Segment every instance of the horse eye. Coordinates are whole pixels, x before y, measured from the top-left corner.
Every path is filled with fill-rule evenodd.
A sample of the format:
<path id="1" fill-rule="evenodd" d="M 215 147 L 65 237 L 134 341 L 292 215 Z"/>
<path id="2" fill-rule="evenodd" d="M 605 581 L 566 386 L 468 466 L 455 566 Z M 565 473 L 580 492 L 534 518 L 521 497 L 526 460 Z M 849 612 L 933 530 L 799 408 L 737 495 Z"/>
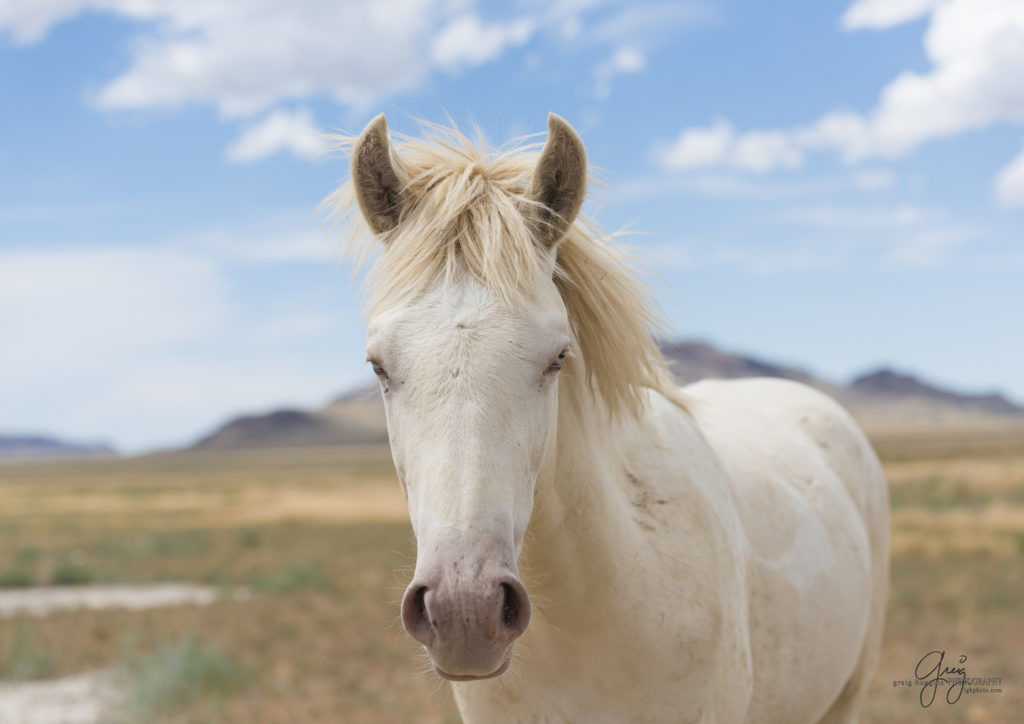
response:
<path id="1" fill-rule="evenodd" d="M 386 377 L 387 373 L 381 364 L 375 360 L 371 360 L 371 365 L 374 373 L 379 377 Z"/>
<path id="2" fill-rule="evenodd" d="M 551 364 L 548 371 L 555 371 L 560 370 L 563 366 L 566 356 L 566 352 L 564 349 L 558 356 Z"/>

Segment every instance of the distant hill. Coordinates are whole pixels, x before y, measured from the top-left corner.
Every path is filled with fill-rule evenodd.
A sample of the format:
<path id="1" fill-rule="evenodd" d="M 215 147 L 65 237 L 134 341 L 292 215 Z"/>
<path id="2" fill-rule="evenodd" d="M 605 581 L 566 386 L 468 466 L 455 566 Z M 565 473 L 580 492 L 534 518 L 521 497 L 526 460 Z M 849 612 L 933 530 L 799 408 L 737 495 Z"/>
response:
<path id="1" fill-rule="evenodd" d="M 838 396 L 854 413 L 873 418 L 928 418 L 938 422 L 967 417 L 1024 417 L 1024 409 L 997 393 L 973 394 L 954 392 L 922 381 L 912 375 L 882 368 L 855 378 Z"/>
<path id="2" fill-rule="evenodd" d="M 920 380 L 912 375 L 883 368 L 860 375 L 847 385 L 826 381 L 798 368 L 785 366 L 742 355 L 721 351 L 703 342 L 663 342 L 661 349 L 677 381 L 681 384 L 687 384 L 706 378 L 734 378 L 762 376 L 790 379 L 812 386 L 835 398 L 864 423 L 887 422 L 909 424 L 940 424 L 975 421 L 980 418 L 1014 418 L 1024 422 L 1024 409 L 996 393 L 970 394 L 947 390 Z"/>
<path id="3" fill-rule="evenodd" d="M 801 382 L 817 388 L 837 399 L 862 421 L 924 425 L 1007 419 L 1024 421 L 1024 409 L 998 394 L 964 394 L 940 388 L 907 374 L 881 369 L 858 377 L 848 385 L 833 383 L 800 369 L 720 350 L 706 343 L 693 341 L 676 341 L 661 343 L 662 351 L 676 380 L 683 385 L 706 378 L 777 377 Z M 371 383 L 337 398 L 321 409 L 312 411 L 286 410 L 236 418 L 196 443 L 195 449 L 221 449 L 318 445 L 372 444 L 388 442 L 385 415 L 376 383 Z"/>
<path id="4" fill-rule="evenodd" d="M 660 343 L 660 348 L 677 382 L 682 385 L 708 378 L 722 379 L 765 376 L 789 379 L 809 384 L 824 384 L 805 371 L 768 362 L 752 357 L 725 352 L 717 349 L 706 343 L 693 341 L 667 341 Z"/>
<path id="5" fill-rule="evenodd" d="M 851 390 L 865 395 L 888 398 L 899 397 L 915 397 L 933 400 L 951 405 L 958 408 L 999 415 L 1013 415 L 1023 413 L 1024 409 L 1012 403 L 1003 396 L 996 393 L 976 395 L 951 392 L 920 381 L 912 376 L 896 372 L 886 368 L 857 378 L 848 386 Z"/>
<path id="6" fill-rule="evenodd" d="M 0 460 L 34 460 L 83 457 L 109 457 L 118 455 L 113 448 L 104 444 L 87 444 L 64 441 L 53 437 L 37 435 L 0 435 Z"/>
<path id="7" fill-rule="evenodd" d="M 202 450 L 232 449 L 255 447 L 282 447 L 327 445 L 380 444 L 388 440 L 383 408 L 378 389 L 375 383 L 372 387 L 364 387 L 342 396 L 320 410 L 310 411 L 283 409 L 260 415 L 243 416 L 230 421 L 193 445 L 193 449 Z"/>

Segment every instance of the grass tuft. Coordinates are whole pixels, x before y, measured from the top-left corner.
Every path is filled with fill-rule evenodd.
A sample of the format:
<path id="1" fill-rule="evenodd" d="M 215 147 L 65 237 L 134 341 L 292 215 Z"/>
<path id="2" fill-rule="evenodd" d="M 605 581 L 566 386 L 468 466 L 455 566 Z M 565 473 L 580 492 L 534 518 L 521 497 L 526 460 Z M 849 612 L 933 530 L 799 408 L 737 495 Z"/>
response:
<path id="1" fill-rule="evenodd" d="M 38 647 L 30 635 L 23 621 L 19 619 L 15 622 L 13 634 L 6 649 L 4 657 L 0 665 L 0 678 L 17 680 L 22 681 L 46 678 L 53 671 L 54 663 L 50 654 Z"/>
<path id="2" fill-rule="evenodd" d="M 25 567 L 20 565 L 13 565 L 6 570 L 0 573 L 0 588 L 26 588 L 35 585 L 35 575 Z"/>
<path id="3" fill-rule="evenodd" d="M 111 719 L 115 722 L 137 722 L 152 721 L 188 709 L 198 707 L 216 711 L 224 700 L 244 688 L 250 674 L 235 658 L 214 645 L 203 643 L 192 636 L 178 643 L 162 645 L 151 653 L 143 656 L 131 655 L 125 661 L 123 669 L 127 684 L 125 698 Z"/>
<path id="4" fill-rule="evenodd" d="M 83 585 L 91 583 L 95 580 L 95 576 L 91 569 L 83 563 L 72 560 L 65 560 L 57 564 L 52 571 L 50 578 L 50 583 L 54 585 Z"/>
<path id="5" fill-rule="evenodd" d="M 254 577 L 252 584 L 254 590 L 273 593 L 287 593 L 301 591 L 316 591 L 328 589 L 330 585 L 330 580 L 323 568 L 318 562 L 308 562 L 286 565 L 268 573 Z"/>

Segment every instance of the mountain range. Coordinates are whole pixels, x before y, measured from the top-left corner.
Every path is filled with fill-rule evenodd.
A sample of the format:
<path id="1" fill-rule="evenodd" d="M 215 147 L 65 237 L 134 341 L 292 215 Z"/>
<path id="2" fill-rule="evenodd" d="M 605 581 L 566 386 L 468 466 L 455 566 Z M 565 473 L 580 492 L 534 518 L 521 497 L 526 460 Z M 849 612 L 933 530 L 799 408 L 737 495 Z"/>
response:
<path id="1" fill-rule="evenodd" d="M 727 352 L 700 341 L 663 342 L 660 347 L 676 381 L 682 385 L 706 378 L 776 377 L 799 381 L 819 389 L 837 399 L 869 430 L 875 426 L 949 427 L 1010 422 L 1024 425 L 1024 409 L 998 393 L 966 394 L 925 382 L 913 375 L 882 367 L 844 384 L 830 382 L 797 367 L 782 365 L 750 356 Z M 376 382 L 370 382 L 338 397 L 317 410 L 285 409 L 233 418 L 193 444 L 188 449 L 207 450 L 336 445 L 370 445 L 388 442 L 383 406 Z M 0 461 L 117 456 L 109 445 L 71 442 L 44 435 L 0 435 Z"/>
<path id="2" fill-rule="evenodd" d="M 0 460 L 24 460 L 91 457 L 112 457 L 118 455 L 109 445 L 71 442 L 44 435 L 0 435 Z"/>
<path id="3" fill-rule="evenodd" d="M 706 378 L 734 378 L 762 376 L 790 379 L 813 386 L 834 397 L 865 425 L 887 424 L 924 426 L 962 424 L 977 421 L 1007 421 L 1024 422 L 1024 409 L 998 394 L 963 394 L 924 382 L 912 375 L 882 368 L 861 376 L 844 385 L 823 380 L 804 370 L 720 350 L 702 341 L 662 342 L 661 349 L 677 382 L 682 385 Z M 370 383 L 343 395 L 318 410 L 282 409 L 265 414 L 237 417 L 196 442 L 193 449 L 206 450 L 313 445 L 376 444 L 387 442 L 385 417 L 377 385 Z"/>

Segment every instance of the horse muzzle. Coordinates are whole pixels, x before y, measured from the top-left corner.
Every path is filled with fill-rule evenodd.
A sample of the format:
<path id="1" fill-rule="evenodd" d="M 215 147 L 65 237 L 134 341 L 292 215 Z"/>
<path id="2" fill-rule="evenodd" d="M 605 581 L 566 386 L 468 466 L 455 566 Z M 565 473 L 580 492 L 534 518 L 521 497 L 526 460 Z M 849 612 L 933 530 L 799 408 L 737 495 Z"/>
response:
<path id="1" fill-rule="evenodd" d="M 485 560 L 466 567 L 463 557 L 445 566 L 430 566 L 423 575 L 417 574 L 403 596 L 401 615 L 405 630 L 428 649 L 438 675 L 453 681 L 467 681 L 491 678 L 504 673 L 510 663 L 514 641 L 527 629 L 531 612 L 528 594 L 514 571 L 507 567 L 490 565 Z"/>

